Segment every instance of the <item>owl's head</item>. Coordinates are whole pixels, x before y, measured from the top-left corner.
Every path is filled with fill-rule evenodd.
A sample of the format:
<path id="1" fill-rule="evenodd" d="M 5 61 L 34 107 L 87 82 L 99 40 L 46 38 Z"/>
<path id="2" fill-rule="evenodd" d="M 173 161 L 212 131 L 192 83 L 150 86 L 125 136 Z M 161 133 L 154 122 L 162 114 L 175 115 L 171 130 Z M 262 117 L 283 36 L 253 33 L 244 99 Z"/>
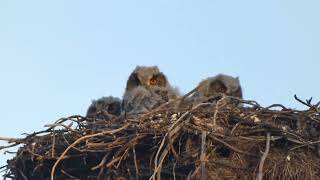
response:
<path id="1" fill-rule="evenodd" d="M 201 91 L 202 92 L 204 96 L 208 97 L 219 94 L 224 94 L 230 96 L 239 97 L 237 98 L 242 98 L 242 90 L 240 84 L 239 78 L 237 77 L 235 78 L 227 75 L 221 74 L 218 75 L 210 78 L 209 78 L 200 83 L 199 87 L 199 91 Z"/>
<path id="2" fill-rule="evenodd" d="M 126 91 L 129 91 L 139 86 L 142 86 L 146 88 L 147 89 L 158 87 L 165 87 L 169 84 L 168 83 L 166 76 L 161 72 L 157 66 L 152 66 L 148 67 L 144 66 L 137 66 L 133 72 L 131 74 L 127 82 Z"/>
<path id="3" fill-rule="evenodd" d="M 108 115 L 119 116 L 121 113 L 121 101 L 119 98 L 115 98 L 115 97 L 110 96 L 108 97 L 103 97 L 97 100 L 94 100 L 91 105 L 87 111 L 87 117 L 95 117 L 95 116 L 99 117 L 99 115 L 104 115 L 102 116 Z"/>

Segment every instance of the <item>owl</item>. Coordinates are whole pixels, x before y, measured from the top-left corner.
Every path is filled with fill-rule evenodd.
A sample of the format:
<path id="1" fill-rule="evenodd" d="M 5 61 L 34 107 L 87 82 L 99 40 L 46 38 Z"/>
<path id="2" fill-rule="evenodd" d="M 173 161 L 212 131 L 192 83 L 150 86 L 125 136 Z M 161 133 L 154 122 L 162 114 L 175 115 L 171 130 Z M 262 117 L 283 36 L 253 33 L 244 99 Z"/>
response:
<path id="1" fill-rule="evenodd" d="M 157 66 L 145 67 L 147 66 L 137 66 L 128 78 L 126 87 L 125 92 L 123 98 L 123 108 L 126 113 L 135 113 L 133 114 L 143 113 L 147 112 L 160 106 L 160 105 L 178 97 L 179 95 L 178 91 L 171 86 L 168 81 L 166 76 L 161 72 Z"/>
<path id="2" fill-rule="evenodd" d="M 95 118 L 99 119 L 108 120 L 114 117 L 120 116 L 121 112 L 121 101 L 120 99 L 115 97 L 110 96 L 108 97 L 103 97 L 97 100 L 93 100 L 87 111 L 87 115 L 86 116 L 90 118 Z"/>
<path id="3" fill-rule="evenodd" d="M 241 99 L 242 99 L 242 90 L 240 84 L 239 78 L 237 76 L 236 78 L 226 75 L 222 74 L 218 74 L 217 76 L 207 78 L 207 79 L 202 81 L 199 85 L 197 89 L 197 93 L 198 92 L 200 96 L 209 97 L 217 95 L 222 94 L 229 96 L 237 97 Z"/>
<path id="4" fill-rule="evenodd" d="M 195 105 L 202 102 L 207 100 L 211 97 L 213 97 L 221 95 L 231 96 L 236 97 L 242 99 L 242 90 L 240 84 L 239 77 L 235 78 L 227 75 L 221 74 L 216 75 L 218 76 L 210 77 L 208 78 L 199 83 L 199 85 L 192 91 L 191 95 L 184 99 L 182 103 L 181 102 L 180 107 L 187 107 L 190 105 Z"/>

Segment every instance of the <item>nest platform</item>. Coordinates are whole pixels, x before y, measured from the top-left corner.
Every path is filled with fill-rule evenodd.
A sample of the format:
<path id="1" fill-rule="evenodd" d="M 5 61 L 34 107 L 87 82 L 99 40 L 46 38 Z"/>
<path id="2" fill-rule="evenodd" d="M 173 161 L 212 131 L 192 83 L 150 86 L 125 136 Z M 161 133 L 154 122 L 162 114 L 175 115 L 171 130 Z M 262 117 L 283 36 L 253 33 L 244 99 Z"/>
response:
<path id="1" fill-rule="evenodd" d="M 74 116 L 60 119 L 42 131 L 29 134 L 20 139 L 8 138 L 0 138 L 0 140 L 8 141 L 8 146 L 0 148 L 5 149 L 20 145 L 15 157 L 2 168 L 7 179 L 27 180 L 98 179 L 245 179 L 320 179 L 320 121 L 319 104 L 312 105 L 311 100 L 303 101 L 295 97 L 298 101 L 307 106 L 306 110 L 294 110 L 279 104 L 275 104 L 268 107 L 261 107 L 257 102 L 235 99 L 223 102 L 205 102 L 192 107 L 183 109 L 173 108 L 169 103 L 145 114 L 120 116 L 107 120 Z M 169 102 L 173 104 L 178 102 Z"/>

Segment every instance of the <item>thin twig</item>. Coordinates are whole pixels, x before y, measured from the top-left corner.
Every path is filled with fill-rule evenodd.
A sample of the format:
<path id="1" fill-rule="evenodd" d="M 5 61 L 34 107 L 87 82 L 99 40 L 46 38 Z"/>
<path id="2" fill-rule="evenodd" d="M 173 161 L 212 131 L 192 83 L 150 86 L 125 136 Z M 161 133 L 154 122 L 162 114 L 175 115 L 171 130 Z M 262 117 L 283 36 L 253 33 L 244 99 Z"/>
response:
<path id="1" fill-rule="evenodd" d="M 270 132 L 267 132 L 266 148 L 264 154 L 263 152 L 263 156 L 262 156 L 260 161 L 258 174 L 257 179 L 258 180 L 262 180 L 263 178 L 263 169 L 264 163 L 266 159 L 269 152 L 270 144 Z"/>
<path id="2" fill-rule="evenodd" d="M 216 141 L 217 141 L 223 144 L 228 147 L 232 150 L 239 153 L 254 157 L 258 157 L 259 156 L 249 153 L 248 153 L 238 149 L 222 140 L 215 137 L 216 136 L 210 135 L 209 136 L 209 137 Z"/>
<path id="3" fill-rule="evenodd" d="M 202 135 L 201 137 L 202 141 L 201 148 L 201 155 L 200 159 L 201 163 L 201 180 L 205 180 L 206 178 L 205 174 L 206 172 L 205 163 L 206 165 L 206 132 L 204 131 L 202 131 Z"/>
<path id="4" fill-rule="evenodd" d="M 56 139 L 55 130 L 53 127 L 52 136 L 53 136 L 52 141 L 52 149 L 51 154 L 53 159 L 55 156 L 55 151 Z"/>
<path id="5" fill-rule="evenodd" d="M 22 143 L 25 141 L 23 139 L 11 138 L 0 137 L 0 141 L 7 141 L 9 143 Z"/>
<path id="6" fill-rule="evenodd" d="M 139 172 L 137 160 L 136 154 L 135 147 L 132 148 L 134 156 L 134 161 L 136 173 L 136 179 L 139 180 Z"/>
<path id="7" fill-rule="evenodd" d="M 81 132 L 75 130 L 68 126 L 64 124 L 59 123 L 57 124 L 48 124 L 44 126 L 46 127 L 50 127 L 54 128 L 60 126 L 64 127 L 64 128 L 68 129 L 68 130 L 78 134 L 81 134 Z"/>
<path id="8" fill-rule="evenodd" d="M 98 170 L 96 169 L 102 168 L 105 164 L 107 160 L 107 156 L 108 157 L 110 153 L 107 153 L 102 159 L 102 161 L 96 166 L 90 169 L 93 171 Z"/>
<path id="9" fill-rule="evenodd" d="M 217 116 L 219 111 L 219 107 L 221 102 L 225 101 L 226 97 L 225 95 L 220 99 L 218 100 L 215 106 L 215 110 L 213 118 L 213 122 L 214 130 L 216 130 L 216 124 Z"/>
<path id="10" fill-rule="evenodd" d="M 80 180 L 80 179 L 73 176 L 68 173 L 62 169 L 61 172 L 65 175 L 72 179 L 76 180 Z"/>

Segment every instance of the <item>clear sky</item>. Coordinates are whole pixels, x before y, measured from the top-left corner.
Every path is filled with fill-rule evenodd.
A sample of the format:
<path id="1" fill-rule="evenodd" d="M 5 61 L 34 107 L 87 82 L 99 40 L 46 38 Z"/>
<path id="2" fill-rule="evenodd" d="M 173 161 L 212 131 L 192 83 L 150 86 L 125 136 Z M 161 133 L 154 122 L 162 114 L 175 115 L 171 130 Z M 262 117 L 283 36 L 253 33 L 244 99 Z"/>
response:
<path id="1" fill-rule="evenodd" d="M 227 1 L 204 0 L 200 1 L 180 0 L 144 1 L 104 0 L 87 1 L 81 0 L 56 0 L 52 1 L 34 0 L 26 1 L 0 0 L 0 136 L 9 137 L 20 137 L 21 133 L 42 130 L 44 125 L 52 122 L 60 117 L 78 114 L 83 115 L 92 99 L 110 95 L 121 97 L 128 76 L 136 65 L 158 65 L 168 76 L 172 84 L 179 87 L 184 93 L 196 86 L 200 80 L 218 73 L 222 73 L 239 76 L 244 90 L 244 99 L 254 99 L 266 106 L 275 103 L 280 103 L 293 108 L 305 108 L 293 100 L 294 93 L 304 99 L 311 97 L 318 101 L 320 100 L 319 68 L 320 64 L 320 0 L 277 0 L 259 1 L 255 0 Z M 0 152 L 0 167 L 10 157 Z"/>

